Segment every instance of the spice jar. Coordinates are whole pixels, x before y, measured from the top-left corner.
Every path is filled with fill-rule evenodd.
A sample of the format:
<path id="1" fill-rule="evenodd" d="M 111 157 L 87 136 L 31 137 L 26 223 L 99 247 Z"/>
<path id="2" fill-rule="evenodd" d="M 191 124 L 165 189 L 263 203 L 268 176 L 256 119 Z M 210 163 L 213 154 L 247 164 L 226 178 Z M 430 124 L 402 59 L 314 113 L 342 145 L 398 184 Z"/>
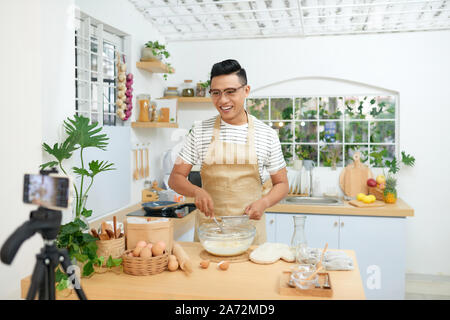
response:
<path id="1" fill-rule="evenodd" d="M 192 80 L 184 80 L 184 83 L 182 87 L 182 94 L 180 94 L 184 97 L 194 97 L 195 93 L 194 87 L 192 83 Z"/>

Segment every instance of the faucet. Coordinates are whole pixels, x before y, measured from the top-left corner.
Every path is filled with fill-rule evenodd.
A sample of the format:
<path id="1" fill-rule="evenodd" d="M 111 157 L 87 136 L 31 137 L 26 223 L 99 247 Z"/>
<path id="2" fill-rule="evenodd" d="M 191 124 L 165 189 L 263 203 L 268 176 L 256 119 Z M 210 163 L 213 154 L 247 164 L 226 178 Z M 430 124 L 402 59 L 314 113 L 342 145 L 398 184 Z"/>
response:
<path id="1" fill-rule="evenodd" d="M 312 197 L 313 193 L 313 180 L 312 171 L 315 165 L 314 161 L 310 160 L 303 160 L 303 166 L 309 173 L 310 180 L 309 187 L 309 197 Z"/>

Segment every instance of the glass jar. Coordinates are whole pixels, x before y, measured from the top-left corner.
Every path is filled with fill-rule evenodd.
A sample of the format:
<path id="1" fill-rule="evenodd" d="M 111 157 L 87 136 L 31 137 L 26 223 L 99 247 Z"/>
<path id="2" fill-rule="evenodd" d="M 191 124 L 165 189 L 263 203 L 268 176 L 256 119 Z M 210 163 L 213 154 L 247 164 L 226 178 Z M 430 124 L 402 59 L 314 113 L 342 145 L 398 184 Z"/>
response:
<path id="1" fill-rule="evenodd" d="M 307 241 L 305 236 L 305 232 L 304 228 L 305 224 L 306 216 L 293 216 L 294 224 L 294 231 L 291 242 L 291 250 L 293 250 L 296 259 L 296 263 L 301 264 L 305 263 L 308 258 Z"/>
<path id="2" fill-rule="evenodd" d="M 206 93 L 206 88 L 202 86 L 202 85 L 201 81 L 200 83 L 197 83 L 196 90 L 196 96 L 199 97 L 205 97 Z"/>
<path id="3" fill-rule="evenodd" d="M 150 99 L 150 95 L 146 94 L 141 94 L 137 96 L 137 99 L 139 107 L 139 116 L 138 121 L 141 122 L 148 122 L 150 121 L 149 117 Z"/>
<path id="4" fill-rule="evenodd" d="M 184 83 L 182 87 L 181 96 L 186 97 L 194 97 L 195 93 L 195 89 L 192 83 L 192 80 L 184 80 Z"/>
<path id="5" fill-rule="evenodd" d="M 177 87 L 168 87 L 165 91 L 164 96 L 167 97 L 176 97 L 178 96 L 178 92 Z"/>

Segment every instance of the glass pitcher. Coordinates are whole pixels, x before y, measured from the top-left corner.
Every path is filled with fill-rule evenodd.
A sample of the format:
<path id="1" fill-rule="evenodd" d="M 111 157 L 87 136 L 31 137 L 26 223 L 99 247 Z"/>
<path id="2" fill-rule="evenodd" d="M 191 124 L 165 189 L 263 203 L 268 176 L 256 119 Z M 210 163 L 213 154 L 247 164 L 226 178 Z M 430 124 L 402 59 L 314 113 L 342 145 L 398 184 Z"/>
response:
<path id="1" fill-rule="evenodd" d="M 304 231 L 306 216 L 293 216 L 294 222 L 294 231 L 291 242 L 291 248 L 295 255 L 296 263 L 301 264 L 305 263 L 308 257 L 307 256 L 308 251 L 307 250 L 307 241 L 305 235 L 305 229 Z"/>

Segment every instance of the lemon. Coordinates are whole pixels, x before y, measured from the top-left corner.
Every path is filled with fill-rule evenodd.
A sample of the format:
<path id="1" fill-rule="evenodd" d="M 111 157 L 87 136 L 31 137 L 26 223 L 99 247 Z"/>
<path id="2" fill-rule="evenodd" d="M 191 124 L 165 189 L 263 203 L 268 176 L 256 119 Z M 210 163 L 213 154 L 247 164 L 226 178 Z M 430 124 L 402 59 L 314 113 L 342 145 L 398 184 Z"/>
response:
<path id="1" fill-rule="evenodd" d="M 356 198 L 358 201 L 362 201 L 363 199 L 366 195 L 363 193 L 359 193 Z"/>
<path id="2" fill-rule="evenodd" d="M 364 203 L 369 204 L 372 202 L 372 198 L 369 196 L 365 195 L 363 199 L 362 200 Z"/>
<path id="3" fill-rule="evenodd" d="M 373 195 L 369 195 L 368 197 L 370 198 L 371 202 L 372 203 L 376 201 L 376 197 Z"/>

